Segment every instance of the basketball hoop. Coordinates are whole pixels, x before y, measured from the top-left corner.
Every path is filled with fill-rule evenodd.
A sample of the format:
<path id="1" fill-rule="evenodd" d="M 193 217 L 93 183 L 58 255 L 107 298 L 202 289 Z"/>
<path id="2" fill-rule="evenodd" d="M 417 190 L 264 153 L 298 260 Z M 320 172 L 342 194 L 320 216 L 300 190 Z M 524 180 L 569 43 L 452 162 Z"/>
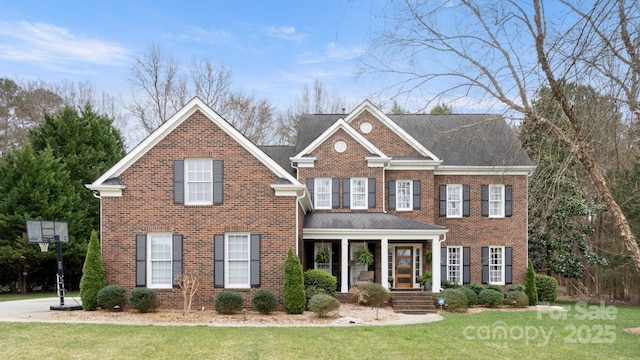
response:
<path id="1" fill-rule="evenodd" d="M 48 250 L 49 243 L 47 242 L 45 243 L 38 243 L 39 247 L 40 245 L 41 252 L 47 252 Z"/>

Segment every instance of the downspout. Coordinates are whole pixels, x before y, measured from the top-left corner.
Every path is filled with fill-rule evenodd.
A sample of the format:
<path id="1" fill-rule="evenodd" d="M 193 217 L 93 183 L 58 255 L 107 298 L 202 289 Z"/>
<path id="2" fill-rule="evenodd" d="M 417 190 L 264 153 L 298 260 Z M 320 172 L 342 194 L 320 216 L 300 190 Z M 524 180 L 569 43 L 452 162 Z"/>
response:
<path id="1" fill-rule="evenodd" d="M 298 251 L 299 251 L 299 247 L 298 245 L 299 241 L 298 236 L 299 238 L 299 212 L 298 208 L 300 204 L 299 203 L 300 199 L 304 197 L 306 189 L 305 188 L 301 195 L 296 195 L 295 210 L 296 223 L 294 239 L 295 241 L 295 255 L 301 257 Z M 299 182 L 299 170 L 295 162 L 291 162 L 291 166 L 296 172 L 296 178 Z"/>
<path id="2" fill-rule="evenodd" d="M 100 242 L 100 251 L 102 255 L 102 238 L 103 218 L 103 210 L 102 205 L 103 207 L 102 199 L 99 193 L 99 191 L 96 190 L 92 191 L 94 197 L 100 200 L 100 209 L 99 230 L 100 236 L 99 234 Z"/>

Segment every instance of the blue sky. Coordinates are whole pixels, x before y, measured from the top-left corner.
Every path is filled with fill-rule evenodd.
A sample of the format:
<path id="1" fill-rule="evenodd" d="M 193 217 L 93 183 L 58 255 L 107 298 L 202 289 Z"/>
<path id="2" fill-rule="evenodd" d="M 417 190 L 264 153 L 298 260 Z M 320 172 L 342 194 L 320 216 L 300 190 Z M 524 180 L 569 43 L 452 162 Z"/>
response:
<path id="1" fill-rule="evenodd" d="M 302 87 L 318 78 L 328 89 L 344 96 L 351 107 L 368 98 L 377 102 L 377 92 L 381 87 L 365 77 L 358 77 L 358 57 L 365 53 L 372 33 L 376 28 L 384 3 L 375 0 L 271 1 L 75 1 L 0 1 L 0 76 L 25 81 L 36 79 L 52 82 L 64 80 L 93 83 L 97 89 L 115 96 L 130 94 L 129 69 L 135 58 L 141 56 L 153 41 L 160 44 L 163 50 L 169 52 L 186 68 L 193 58 L 208 58 L 232 71 L 234 89 L 269 99 L 281 110 L 299 94 Z"/>

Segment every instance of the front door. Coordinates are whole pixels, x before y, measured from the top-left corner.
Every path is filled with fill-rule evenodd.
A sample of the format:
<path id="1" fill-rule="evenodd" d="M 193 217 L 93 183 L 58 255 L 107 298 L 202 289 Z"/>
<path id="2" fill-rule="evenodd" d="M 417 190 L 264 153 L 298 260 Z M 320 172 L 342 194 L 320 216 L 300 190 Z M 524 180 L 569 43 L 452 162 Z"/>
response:
<path id="1" fill-rule="evenodd" d="M 402 247 L 398 246 L 400 247 L 395 247 L 395 288 L 413 288 L 413 247 Z"/>

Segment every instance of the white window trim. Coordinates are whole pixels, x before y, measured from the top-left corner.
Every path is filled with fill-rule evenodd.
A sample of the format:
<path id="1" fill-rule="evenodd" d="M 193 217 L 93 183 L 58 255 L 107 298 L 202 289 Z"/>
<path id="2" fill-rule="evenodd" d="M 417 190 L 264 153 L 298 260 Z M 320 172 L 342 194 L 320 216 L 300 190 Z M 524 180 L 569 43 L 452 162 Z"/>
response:
<path id="1" fill-rule="evenodd" d="M 185 205 L 212 205 L 213 203 L 213 159 L 207 158 L 188 158 L 184 160 L 184 199 Z M 206 161 L 210 162 L 210 167 L 211 171 L 209 184 L 211 197 L 211 201 L 193 201 L 190 199 L 189 184 L 196 182 L 194 181 L 189 181 L 189 174 L 188 170 L 189 166 L 189 162 L 193 162 L 195 161 Z M 205 183 L 204 181 L 199 183 Z"/>
<path id="2" fill-rule="evenodd" d="M 489 264 L 488 278 L 487 280 L 489 285 L 505 285 L 505 247 L 503 246 L 489 246 L 489 260 L 488 258 Z M 499 249 L 497 248 L 501 249 L 501 267 L 500 271 L 501 281 L 497 282 L 492 282 L 491 279 L 491 267 L 496 265 L 492 265 L 492 249 Z"/>
<path id="3" fill-rule="evenodd" d="M 412 211 L 413 209 L 413 181 L 411 180 L 396 180 L 396 210 L 399 211 Z M 400 207 L 399 187 L 401 183 L 408 183 L 409 185 L 409 198 L 408 207 Z"/>
<path id="4" fill-rule="evenodd" d="M 488 195 L 489 211 L 488 217 L 493 218 L 504 218 L 505 216 L 505 186 L 500 184 L 493 184 L 489 185 Z M 500 188 L 501 190 L 501 204 L 499 208 L 500 210 L 500 214 L 491 215 L 491 211 L 492 207 L 491 206 L 492 202 L 491 197 L 491 190 L 496 188 Z"/>
<path id="5" fill-rule="evenodd" d="M 447 246 L 446 271 L 446 277 L 448 281 L 451 281 L 461 285 L 463 284 L 463 246 Z M 455 265 L 450 263 L 449 250 L 452 249 L 458 249 L 459 260 L 459 264 Z M 450 270 L 454 265 L 458 267 L 459 279 L 451 279 L 449 276 Z"/>
<path id="6" fill-rule="evenodd" d="M 447 195 L 446 204 L 446 218 L 462 218 L 464 212 L 463 207 L 464 203 L 463 194 L 463 184 L 446 184 L 446 197 Z M 459 204 L 459 214 L 451 214 L 449 210 L 450 210 L 449 204 L 455 201 L 450 201 L 448 196 L 449 194 L 449 189 L 454 187 L 459 190 L 458 192 L 459 196 L 459 200 L 455 202 Z"/>
<path id="7" fill-rule="evenodd" d="M 351 178 L 350 181 L 350 209 L 358 210 L 367 209 L 368 209 L 368 178 L 360 177 L 356 177 L 358 178 Z M 360 180 L 362 180 L 364 184 L 364 205 L 362 206 L 354 206 L 354 182 Z"/>
<path id="8" fill-rule="evenodd" d="M 152 254 L 152 237 L 167 237 L 169 240 L 169 250 L 170 248 L 169 260 L 168 260 L 171 265 L 171 274 L 173 274 L 173 254 L 172 233 L 147 233 L 147 239 L 146 243 L 147 259 L 146 263 L 147 271 L 146 273 L 147 277 L 147 287 L 155 289 L 168 289 L 172 288 L 173 284 L 173 280 L 170 278 L 169 284 L 157 284 L 153 283 L 153 276 L 152 265 L 153 261 Z"/>
<path id="9" fill-rule="evenodd" d="M 317 209 L 323 210 L 324 209 L 332 209 L 332 190 L 333 192 L 332 185 L 332 179 L 330 178 L 316 178 L 314 181 L 314 208 Z M 317 202 L 318 196 L 320 193 L 318 190 L 320 181 L 328 181 L 328 192 L 329 202 L 328 206 L 319 206 Z"/>
<path id="10" fill-rule="evenodd" d="M 248 233 L 225 233 L 224 246 L 224 278 L 225 288 L 236 288 L 240 289 L 245 288 L 250 288 L 251 278 L 251 235 Z M 229 236 L 243 236 L 247 238 L 247 244 L 248 244 L 246 257 L 247 269 L 247 273 L 248 275 L 246 283 L 231 283 L 229 279 L 230 272 L 229 269 Z"/>

